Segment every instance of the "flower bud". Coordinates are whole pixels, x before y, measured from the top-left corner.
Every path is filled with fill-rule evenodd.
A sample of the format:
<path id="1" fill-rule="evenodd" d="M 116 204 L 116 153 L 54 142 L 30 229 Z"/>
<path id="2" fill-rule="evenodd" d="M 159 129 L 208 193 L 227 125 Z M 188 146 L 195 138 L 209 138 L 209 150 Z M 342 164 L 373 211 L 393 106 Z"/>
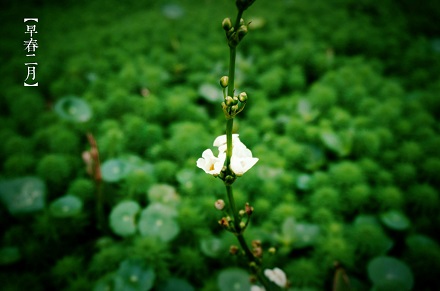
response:
<path id="1" fill-rule="evenodd" d="M 239 100 L 237 96 L 234 96 L 233 99 L 233 105 L 234 105 L 238 104 L 238 100 Z"/>
<path id="2" fill-rule="evenodd" d="M 245 228 L 246 226 L 245 222 L 241 221 L 240 224 L 239 223 L 241 229 Z"/>
<path id="3" fill-rule="evenodd" d="M 241 26 L 245 25 L 243 24 L 245 23 L 243 18 L 240 18 L 240 20 L 239 25 Z"/>
<path id="4" fill-rule="evenodd" d="M 227 96 L 225 100 L 226 107 L 227 105 L 228 107 L 233 105 L 234 103 L 234 101 L 232 97 L 228 96 Z"/>
<path id="5" fill-rule="evenodd" d="M 241 210 L 240 209 L 239 214 L 241 217 L 245 215 L 243 214 L 247 213 L 243 210 Z"/>
<path id="6" fill-rule="evenodd" d="M 250 203 L 246 203 L 245 206 L 245 210 L 247 214 L 247 215 L 251 215 L 252 214 L 254 209 L 253 208 L 253 207 L 248 204 Z"/>
<path id="7" fill-rule="evenodd" d="M 225 18 L 222 22 L 222 26 L 225 31 L 229 31 L 232 27 L 232 23 L 230 18 Z"/>
<path id="8" fill-rule="evenodd" d="M 237 253 L 239 249 L 237 246 L 233 245 L 231 245 L 229 250 L 230 254 L 234 255 L 237 254 Z"/>
<path id="9" fill-rule="evenodd" d="M 242 25 L 242 27 L 241 25 L 237 31 L 237 35 L 239 40 L 240 40 L 248 33 L 248 29 L 246 25 Z"/>
<path id="10" fill-rule="evenodd" d="M 246 102 L 248 97 L 247 98 L 247 94 L 245 92 L 241 92 L 238 97 L 238 98 L 240 101 L 241 102 Z"/>
<path id="11" fill-rule="evenodd" d="M 224 218 L 220 218 L 222 219 L 218 221 L 219 224 L 224 227 L 228 227 L 229 226 L 229 222 L 226 218 L 222 217 Z"/>
<path id="12" fill-rule="evenodd" d="M 270 247 L 268 250 L 268 252 L 272 255 L 276 253 L 276 248 L 274 247 Z"/>
<path id="13" fill-rule="evenodd" d="M 225 206 L 225 204 L 224 200 L 220 199 L 218 199 L 215 203 L 215 208 L 219 210 L 223 210 Z"/>
<path id="14" fill-rule="evenodd" d="M 222 76 L 220 80 L 220 85 L 224 88 L 226 88 L 228 85 L 228 76 Z"/>

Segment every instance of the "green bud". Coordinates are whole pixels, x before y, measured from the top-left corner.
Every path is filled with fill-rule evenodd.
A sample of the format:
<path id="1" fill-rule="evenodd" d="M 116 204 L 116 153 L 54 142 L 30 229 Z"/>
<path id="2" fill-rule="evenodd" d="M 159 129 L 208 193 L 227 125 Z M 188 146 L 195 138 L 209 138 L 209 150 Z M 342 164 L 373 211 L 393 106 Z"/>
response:
<path id="1" fill-rule="evenodd" d="M 227 96 L 225 100 L 226 107 L 227 105 L 228 107 L 234 105 L 234 99 L 232 97 L 228 96 Z"/>
<path id="2" fill-rule="evenodd" d="M 239 40 L 243 39 L 244 36 L 248 33 L 248 29 L 246 25 L 242 25 L 242 27 L 241 25 L 237 31 L 238 38 Z"/>
<path id="3" fill-rule="evenodd" d="M 239 25 L 241 26 L 245 25 L 243 24 L 245 23 L 243 18 L 240 18 L 240 20 Z"/>
<path id="4" fill-rule="evenodd" d="M 220 85 L 224 88 L 226 88 L 228 85 L 228 76 L 222 76 L 220 80 Z"/>
<path id="5" fill-rule="evenodd" d="M 233 105 L 234 105 L 238 104 L 238 100 L 239 100 L 237 96 L 234 96 L 233 99 Z"/>
<path id="6" fill-rule="evenodd" d="M 225 31 L 229 31 L 232 27 L 232 23 L 230 18 L 225 18 L 222 22 L 222 26 Z"/>
<path id="7" fill-rule="evenodd" d="M 241 216 L 244 216 L 245 212 L 246 213 L 243 209 L 239 211 L 239 215 Z"/>
<path id="8" fill-rule="evenodd" d="M 245 222 L 241 221 L 240 224 L 239 224 L 241 229 L 245 228 L 246 225 Z"/>
<path id="9" fill-rule="evenodd" d="M 240 101 L 241 102 L 246 102 L 248 98 L 246 93 L 245 92 L 241 92 L 238 97 L 238 98 Z"/>

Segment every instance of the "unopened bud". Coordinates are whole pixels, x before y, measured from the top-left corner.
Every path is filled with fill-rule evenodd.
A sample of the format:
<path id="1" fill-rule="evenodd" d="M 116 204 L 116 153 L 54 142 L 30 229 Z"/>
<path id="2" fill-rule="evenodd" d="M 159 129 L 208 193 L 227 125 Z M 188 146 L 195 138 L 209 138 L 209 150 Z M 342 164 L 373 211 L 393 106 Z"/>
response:
<path id="1" fill-rule="evenodd" d="M 248 29 L 246 25 L 242 25 L 237 31 L 238 39 L 240 40 L 248 33 Z"/>
<path id="2" fill-rule="evenodd" d="M 223 210 L 225 206 L 225 204 L 224 200 L 220 199 L 218 199 L 215 203 L 215 208 L 219 210 Z"/>
<path id="3" fill-rule="evenodd" d="M 224 218 L 220 218 L 222 219 L 218 221 L 219 224 L 224 227 L 228 227 L 229 226 L 229 222 L 226 218 L 222 217 Z"/>
<path id="4" fill-rule="evenodd" d="M 228 107 L 233 105 L 234 103 L 234 101 L 232 97 L 228 96 L 227 96 L 225 100 L 226 107 L 227 105 Z"/>
<path id="5" fill-rule="evenodd" d="M 226 88 L 228 85 L 228 76 L 222 76 L 220 80 L 220 85 L 224 88 Z"/>
<path id="6" fill-rule="evenodd" d="M 239 223 L 241 229 L 245 228 L 246 226 L 245 222 L 241 221 L 240 224 Z"/>
<path id="7" fill-rule="evenodd" d="M 248 97 L 247 98 L 247 94 L 245 92 L 241 92 L 238 97 L 238 98 L 240 101 L 241 102 L 246 102 Z"/>
<path id="8" fill-rule="evenodd" d="M 253 208 L 253 207 L 248 204 L 250 203 L 246 203 L 245 206 L 245 210 L 247 214 L 247 215 L 251 215 L 252 214 L 254 209 Z"/>
<path id="9" fill-rule="evenodd" d="M 240 18 L 240 23 L 239 21 L 240 26 L 243 26 L 244 24 L 245 23 L 243 18 Z"/>
<path id="10" fill-rule="evenodd" d="M 233 105 L 234 105 L 238 104 L 238 100 L 239 100 L 237 96 L 234 96 L 233 99 Z"/>
<path id="11" fill-rule="evenodd" d="M 272 255 L 276 253 L 276 248 L 274 247 L 270 247 L 268 250 L 268 252 Z"/>
<path id="12" fill-rule="evenodd" d="M 226 18 L 222 21 L 222 25 L 223 29 L 227 31 L 231 29 L 232 27 L 232 23 L 230 18 Z"/>
<path id="13" fill-rule="evenodd" d="M 238 250 L 239 250 L 237 246 L 233 245 L 231 245 L 229 250 L 230 254 L 234 255 L 237 254 Z"/>
<path id="14" fill-rule="evenodd" d="M 243 210 L 240 210 L 239 213 L 240 216 L 244 216 L 245 213 L 247 213 Z"/>

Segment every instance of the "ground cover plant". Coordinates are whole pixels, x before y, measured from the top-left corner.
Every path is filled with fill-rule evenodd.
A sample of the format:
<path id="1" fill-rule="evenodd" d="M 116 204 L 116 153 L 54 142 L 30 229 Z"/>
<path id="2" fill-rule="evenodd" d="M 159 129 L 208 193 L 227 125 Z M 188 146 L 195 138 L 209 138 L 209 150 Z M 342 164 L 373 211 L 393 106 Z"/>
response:
<path id="1" fill-rule="evenodd" d="M 239 243 L 217 223 L 223 216 L 213 203 L 226 197 L 223 183 L 197 168 L 196 161 L 217 136 L 225 134 L 225 117 L 220 107 L 224 98 L 218 78 L 228 74 L 229 49 L 221 23 L 225 16 L 235 20 L 236 9 L 234 0 L 192 2 L 188 1 L 95 1 L 36 1 L 27 5 L 6 2 L 2 12 L 1 58 L 0 139 L 0 282 L 3 290 L 248 290 L 259 282 L 249 280 L 252 270 L 239 254 L 230 255 L 230 247 Z M 256 1 L 244 16 L 249 32 L 236 50 L 235 95 L 247 91 L 246 107 L 235 120 L 232 130 L 260 160 L 233 184 L 236 205 L 242 209 L 248 201 L 254 210 L 244 235 L 248 242 L 258 241 L 263 252 L 262 269 L 281 268 L 289 281 L 289 290 L 437 290 L 440 271 L 439 201 L 440 141 L 438 118 L 440 111 L 440 31 L 434 24 L 440 10 L 434 0 L 417 6 L 409 1 L 299 1 Z M 24 87 L 25 72 L 23 46 L 26 17 L 38 17 L 38 87 Z"/>

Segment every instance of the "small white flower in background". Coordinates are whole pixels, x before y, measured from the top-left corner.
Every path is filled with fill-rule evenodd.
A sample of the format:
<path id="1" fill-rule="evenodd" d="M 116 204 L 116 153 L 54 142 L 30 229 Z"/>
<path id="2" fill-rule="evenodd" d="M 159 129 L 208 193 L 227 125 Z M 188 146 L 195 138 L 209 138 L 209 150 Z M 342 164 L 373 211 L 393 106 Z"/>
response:
<path id="1" fill-rule="evenodd" d="M 262 287 L 256 285 L 252 285 L 250 291 L 265 291 L 265 289 L 266 288 Z"/>
<path id="2" fill-rule="evenodd" d="M 285 274 L 282 270 L 278 268 L 274 268 L 273 270 L 267 269 L 264 272 L 265 276 L 271 281 L 275 283 L 277 285 L 284 288 L 287 284 L 287 279 Z"/>
<path id="3" fill-rule="evenodd" d="M 202 169 L 207 173 L 212 175 L 216 175 L 220 174 L 225 162 L 226 156 L 225 154 L 220 154 L 219 157 L 215 157 L 213 153 L 209 148 L 202 153 L 202 158 L 197 159 L 197 167 L 201 168 Z"/>

